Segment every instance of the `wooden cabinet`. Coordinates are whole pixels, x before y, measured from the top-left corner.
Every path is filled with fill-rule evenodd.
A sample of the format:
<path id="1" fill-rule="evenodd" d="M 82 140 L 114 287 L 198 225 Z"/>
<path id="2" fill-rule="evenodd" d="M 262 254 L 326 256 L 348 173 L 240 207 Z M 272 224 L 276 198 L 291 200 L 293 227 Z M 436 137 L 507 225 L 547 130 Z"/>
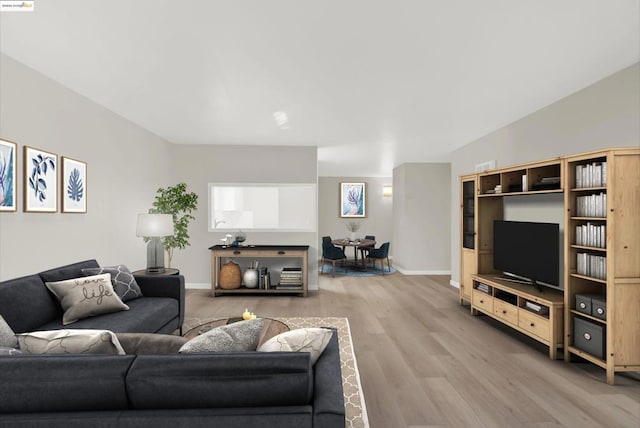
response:
<path id="1" fill-rule="evenodd" d="M 306 297 L 308 293 L 308 245 L 293 246 L 289 245 L 284 246 L 272 245 L 260 245 L 244 247 L 236 247 L 216 245 L 209 248 L 211 252 L 211 293 L 214 297 L 220 294 L 298 294 Z M 219 287 L 219 277 L 221 266 L 229 260 L 232 260 L 240 265 L 242 273 L 248 268 L 252 260 L 258 260 L 261 267 L 266 267 L 270 272 L 271 283 L 269 288 L 249 288 L 242 286 L 236 289 L 223 289 Z M 302 274 L 300 284 L 293 286 L 289 285 L 285 286 L 280 279 L 282 267 L 300 268 Z"/>
<path id="2" fill-rule="evenodd" d="M 471 302 L 472 296 L 472 281 L 471 276 L 477 273 L 476 234 L 476 217 L 475 213 L 476 203 L 476 185 L 477 181 L 475 175 L 461 177 L 461 182 L 460 193 L 461 197 L 460 210 L 460 217 L 461 221 L 460 228 L 461 234 L 460 238 L 461 246 L 461 251 L 460 262 L 461 266 L 460 287 L 460 303 Z"/>
<path id="3" fill-rule="evenodd" d="M 549 347 L 549 355 L 550 359 L 556 359 L 558 348 L 563 348 L 563 316 L 564 300 L 563 293 L 556 290 L 547 289 L 543 294 L 532 286 L 501 280 L 491 275 L 472 275 L 473 285 L 471 311 L 473 315 L 479 312 L 483 313 L 520 332 L 527 335 Z"/>
<path id="4" fill-rule="evenodd" d="M 574 354 L 607 370 L 607 383 L 613 384 L 616 371 L 640 371 L 640 149 L 612 149 L 572 156 L 565 159 L 565 167 L 569 189 L 565 194 L 566 215 L 565 220 L 565 303 L 568 309 L 565 315 L 565 339 L 568 351 L 564 356 L 568 362 Z M 583 320 L 594 328 L 605 332 L 603 358 L 590 354 L 574 335 L 576 318 Z M 576 306 L 576 296 L 589 298 L 594 297 L 606 302 L 606 319 Z"/>
<path id="5" fill-rule="evenodd" d="M 557 348 L 565 346 L 565 360 L 570 361 L 573 354 L 606 369 L 608 383 L 613 384 L 615 372 L 640 370 L 640 149 L 608 149 L 461 176 L 461 243 L 460 302 L 470 302 L 472 313 L 482 312 L 548 345 L 553 359 Z M 545 289 L 545 295 L 535 296 L 536 289 L 520 289 L 518 284 L 504 283 L 494 278 L 493 259 L 493 224 L 504 217 L 504 199 L 513 195 L 533 195 L 545 193 L 564 193 L 564 251 L 563 291 Z M 584 350 L 574 336 L 576 318 L 593 324 L 595 331 L 604 331 L 604 359 Z M 592 296 L 606 302 L 606 320 L 601 315 L 586 313 L 575 305 L 576 296 Z M 526 309 L 526 302 L 537 300 L 549 309 L 549 315 L 542 316 Z M 491 293 L 478 290 L 477 286 L 480 282 L 491 285 Z M 473 210 L 467 209 L 470 205 L 472 187 L 473 191 Z M 474 239 L 467 238 L 473 232 Z"/>

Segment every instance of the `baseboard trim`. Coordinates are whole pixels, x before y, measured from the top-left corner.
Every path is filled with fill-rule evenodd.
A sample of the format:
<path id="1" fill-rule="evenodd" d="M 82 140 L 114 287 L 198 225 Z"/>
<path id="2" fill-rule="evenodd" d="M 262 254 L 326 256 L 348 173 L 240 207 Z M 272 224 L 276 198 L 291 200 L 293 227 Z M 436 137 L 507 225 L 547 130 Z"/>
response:
<path id="1" fill-rule="evenodd" d="M 211 289 L 211 284 L 209 283 L 185 283 L 185 289 L 194 289 L 207 290 Z"/>
<path id="2" fill-rule="evenodd" d="M 399 266 L 394 266 L 395 269 L 399 272 L 405 275 L 450 275 L 452 271 L 438 270 L 407 270 L 397 267 Z"/>
<path id="3" fill-rule="evenodd" d="M 450 280 L 450 285 L 454 287 L 454 288 L 458 288 L 459 290 L 460 286 L 460 285 L 458 281 Z"/>

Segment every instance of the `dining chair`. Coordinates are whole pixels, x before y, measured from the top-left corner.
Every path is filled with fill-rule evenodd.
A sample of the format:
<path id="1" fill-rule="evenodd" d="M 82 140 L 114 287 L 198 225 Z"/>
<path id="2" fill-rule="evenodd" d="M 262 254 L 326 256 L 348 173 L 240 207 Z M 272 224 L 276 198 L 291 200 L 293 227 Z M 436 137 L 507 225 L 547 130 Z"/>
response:
<path id="1" fill-rule="evenodd" d="M 375 248 L 375 244 L 371 244 L 373 245 L 359 247 L 361 253 L 361 257 L 364 263 L 366 256 L 366 255 L 371 249 Z M 371 240 L 375 241 L 375 235 L 367 235 L 363 238 L 366 240 Z"/>
<path id="2" fill-rule="evenodd" d="M 380 260 L 381 264 L 382 274 L 384 275 L 385 270 L 384 269 L 384 260 L 386 259 L 389 272 L 391 272 L 389 257 L 388 258 L 390 243 L 386 242 L 379 247 L 379 248 L 370 249 L 367 258 L 369 261 L 373 261 L 374 270 L 376 266 L 376 260 Z"/>
<path id="3" fill-rule="evenodd" d="M 331 237 L 323 237 L 322 249 L 321 270 L 321 274 L 324 266 L 325 261 L 330 261 L 332 264 L 332 277 L 334 277 L 335 271 L 335 264 L 340 261 L 344 262 L 347 258 L 343 250 L 337 247 L 331 243 Z"/>

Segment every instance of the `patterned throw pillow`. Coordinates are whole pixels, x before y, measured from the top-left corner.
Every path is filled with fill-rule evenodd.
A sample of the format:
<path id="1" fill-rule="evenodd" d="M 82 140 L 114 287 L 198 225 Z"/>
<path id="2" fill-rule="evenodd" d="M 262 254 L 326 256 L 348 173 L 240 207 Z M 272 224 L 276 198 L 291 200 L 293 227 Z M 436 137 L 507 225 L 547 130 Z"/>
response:
<path id="1" fill-rule="evenodd" d="M 234 352 L 255 351 L 263 328 L 264 320 L 260 318 L 255 318 L 257 319 L 241 321 L 215 328 L 190 340 L 180 348 L 179 353 L 195 353 L 218 352 Z"/>
<path id="2" fill-rule="evenodd" d="M 133 275 L 127 267 L 123 265 L 117 265 L 115 266 L 92 268 L 86 268 L 82 269 L 83 274 L 88 276 L 109 273 L 111 276 L 111 282 L 116 293 L 123 302 L 137 298 L 142 296 L 142 292 Z"/>
<path id="3" fill-rule="evenodd" d="M 14 348 L 17 347 L 17 339 L 14 332 L 10 326 L 6 322 L 0 314 L 0 347 Z"/>
<path id="4" fill-rule="evenodd" d="M 314 365 L 328 344 L 333 334 L 333 330 L 322 328 L 303 328 L 285 332 L 273 337 L 260 346 L 256 351 L 263 352 L 310 352 L 312 365 Z"/>
<path id="5" fill-rule="evenodd" d="M 80 319 L 101 314 L 115 312 L 129 309 L 129 307 L 121 301 L 114 291 L 110 278 L 110 274 L 105 274 L 78 278 L 54 282 L 45 282 L 46 286 L 59 300 L 64 312 L 63 317 L 63 324 L 67 325 Z"/>
<path id="6" fill-rule="evenodd" d="M 124 355 L 125 353 L 116 336 L 113 332 L 106 330 L 76 329 L 63 329 L 59 330 L 42 331 L 19 334 L 17 335 L 20 346 L 20 350 L 25 354 L 107 354 Z"/>

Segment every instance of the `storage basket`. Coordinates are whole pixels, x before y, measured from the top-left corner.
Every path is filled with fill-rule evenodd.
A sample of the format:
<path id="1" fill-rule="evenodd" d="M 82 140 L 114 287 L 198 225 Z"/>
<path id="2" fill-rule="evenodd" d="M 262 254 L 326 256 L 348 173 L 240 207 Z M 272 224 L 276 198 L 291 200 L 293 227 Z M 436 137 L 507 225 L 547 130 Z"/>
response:
<path id="1" fill-rule="evenodd" d="M 242 279 L 241 270 L 239 265 L 230 260 L 225 264 L 221 267 L 219 277 L 218 284 L 219 288 L 224 289 L 235 289 L 240 288 Z"/>

